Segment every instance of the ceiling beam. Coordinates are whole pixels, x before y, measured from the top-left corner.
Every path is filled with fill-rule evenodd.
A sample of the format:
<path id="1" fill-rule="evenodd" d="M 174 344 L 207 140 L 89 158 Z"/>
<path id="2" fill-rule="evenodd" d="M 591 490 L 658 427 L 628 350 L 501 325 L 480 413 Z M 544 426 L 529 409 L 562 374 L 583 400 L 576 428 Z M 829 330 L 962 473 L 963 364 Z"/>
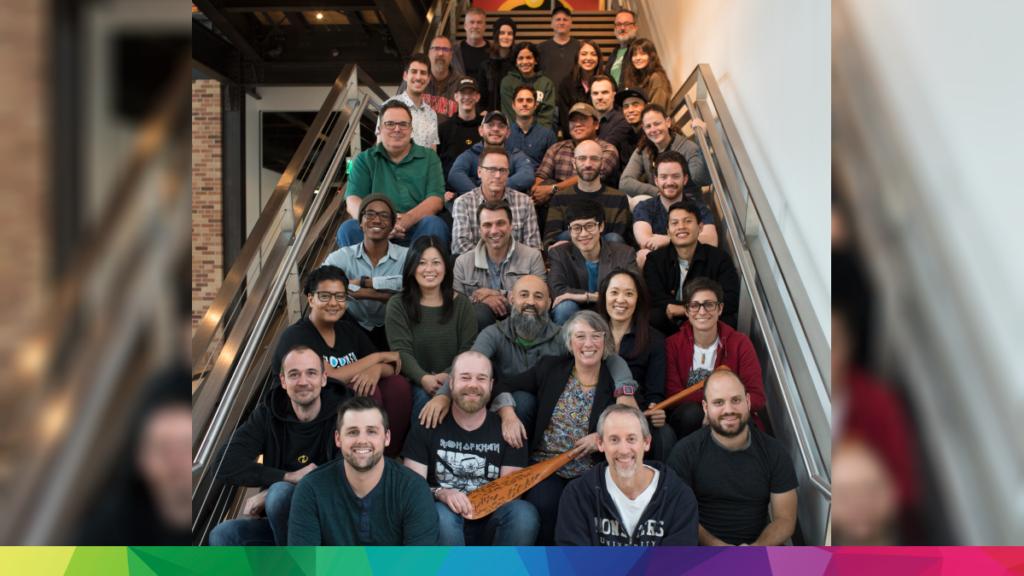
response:
<path id="1" fill-rule="evenodd" d="M 206 16 L 228 39 L 246 58 L 255 62 L 260 63 L 264 60 L 250 43 L 238 26 L 239 22 L 234 22 L 230 20 L 216 8 L 210 0 L 194 0 L 193 2 L 202 14 Z"/>
<path id="2" fill-rule="evenodd" d="M 402 58 L 410 56 L 420 34 L 425 18 L 411 0 L 376 0 L 377 9 L 383 16 Z"/>

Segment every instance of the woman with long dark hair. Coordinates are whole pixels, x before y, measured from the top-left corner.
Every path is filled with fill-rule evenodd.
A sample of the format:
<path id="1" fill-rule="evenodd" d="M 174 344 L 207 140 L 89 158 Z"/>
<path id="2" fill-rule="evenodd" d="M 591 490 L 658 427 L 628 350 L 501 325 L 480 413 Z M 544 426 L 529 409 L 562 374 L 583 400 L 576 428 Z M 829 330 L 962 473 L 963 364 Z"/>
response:
<path id="1" fill-rule="evenodd" d="M 554 126 L 555 98 L 555 87 L 552 81 L 544 75 L 541 69 L 542 62 L 539 50 L 536 45 L 530 42 L 521 42 L 512 49 L 512 56 L 515 66 L 501 82 L 501 109 L 507 118 L 512 119 L 516 117 L 513 105 L 515 88 L 522 84 L 529 84 L 534 86 L 537 103 L 533 120 L 553 131 L 557 130 Z"/>
<path id="2" fill-rule="evenodd" d="M 666 72 L 661 63 L 654 43 L 650 39 L 637 38 L 630 46 L 624 68 L 622 87 L 640 87 L 647 93 L 650 103 L 656 103 L 667 109 L 672 97 L 672 88 Z"/>
<path id="3" fill-rule="evenodd" d="M 482 64 L 478 73 L 478 81 L 480 97 L 477 110 L 491 111 L 500 110 L 501 102 L 500 86 L 502 81 L 515 66 L 512 50 L 515 45 L 516 25 L 513 19 L 507 16 L 502 16 L 493 23 L 493 36 L 490 49 L 490 58 Z"/>
<path id="4" fill-rule="evenodd" d="M 415 241 L 409 251 L 403 271 L 403 288 L 401 294 L 391 298 L 387 305 L 386 320 L 389 347 L 398 353 L 401 360 L 401 374 L 412 382 L 413 396 L 413 417 L 417 416 L 447 378 L 446 370 L 457 355 L 470 349 L 477 335 L 477 323 L 473 306 L 467 297 L 456 293 L 453 288 L 453 274 L 450 268 L 451 257 L 447 246 L 435 236 L 424 236 Z"/>
<path id="5" fill-rule="evenodd" d="M 557 88 L 557 94 L 556 98 L 559 110 L 559 119 L 563 136 L 568 138 L 568 120 L 569 112 L 573 105 L 580 102 L 591 104 L 591 100 L 589 92 L 591 80 L 594 76 L 599 74 L 602 67 L 602 53 L 600 48 L 594 41 L 581 39 L 571 74 L 567 75 Z"/>
<path id="6" fill-rule="evenodd" d="M 597 311 L 609 324 L 616 353 L 625 360 L 639 387 L 634 396 L 641 409 L 645 410 L 664 400 L 664 389 L 666 360 L 665 339 L 663 335 L 648 324 L 652 303 L 650 295 L 642 276 L 630 269 L 620 267 L 612 270 L 599 287 Z M 648 417 L 652 430 L 651 458 L 665 463 L 676 439 L 673 429 L 666 425 L 665 410 L 660 410 Z"/>

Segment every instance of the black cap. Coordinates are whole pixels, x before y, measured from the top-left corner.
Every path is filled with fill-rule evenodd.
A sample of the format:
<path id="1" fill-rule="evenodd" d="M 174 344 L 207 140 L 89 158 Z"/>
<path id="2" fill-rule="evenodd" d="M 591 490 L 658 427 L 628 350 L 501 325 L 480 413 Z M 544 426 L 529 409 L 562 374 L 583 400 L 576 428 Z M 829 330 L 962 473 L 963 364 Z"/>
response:
<path id="1" fill-rule="evenodd" d="M 474 78 L 468 77 L 464 77 L 458 81 L 456 92 L 458 92 L 466 88 L 471 88 L 478 93 L 480 92 L 478 83 Z"/>
<path id="2" fill-rule="evenodd" d="M 627 87 L 617 91 L 615 98 L 615 105 L 621 107 L 625 99 L 631 97 L 636 97 L 642 99 L 645 103 L 649 103 L 649 99 L 645 91 L 639 87 Z"/>
<path id="3" fill-rule="evenodd" d="M 493 118 L 500 118 L 507 126 L 509 123 L 505 115 L 500 111 L 495 110 L 487 112 L 482 123 L 486 124 L 490 122 Z"/>
<path id="4" fill-rule="evenodd" d="M 552 17 L 560 12 L 564 13 L 571 18 L 572 14 L 571 10 L 566 6 L 560 2 L 557 2 L 555 7 L 552 11 Z"/>
<path id="5" fill-rule="evenodd" d="M 517 26 L 515 22 L 511 17 L 507 16 L 501 16 L 494 22 L 492 27 L 493 31 L 493 36 L 496 41 L 499 35 L 501 26 L 506 25 L 511 26 L 514 35 L 517 31 Z"/>

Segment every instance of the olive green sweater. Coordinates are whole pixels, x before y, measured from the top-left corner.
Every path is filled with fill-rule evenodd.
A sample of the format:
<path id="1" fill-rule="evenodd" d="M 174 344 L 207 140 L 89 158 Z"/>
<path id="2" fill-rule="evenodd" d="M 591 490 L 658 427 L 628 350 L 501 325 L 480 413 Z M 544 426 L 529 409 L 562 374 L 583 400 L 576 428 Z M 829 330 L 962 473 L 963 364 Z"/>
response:
<path id="1" fill-rule="evenodd" d="M 421 306 L 421 322 L 414 324 L 405 312 L 400 294 L 390 299 L 387 305 L 385 323 L 389 347 L 399 353 L 402 365 L 401 373 L 418 386 L 424 375 L 443 372 L 450 367 L 455 356 L 470 349 L 477 337 L 478 325 L 472 304 L 466 296 L 456 293 L 452 315 L 447 324 L 440 324 L 441 307 Z"/>

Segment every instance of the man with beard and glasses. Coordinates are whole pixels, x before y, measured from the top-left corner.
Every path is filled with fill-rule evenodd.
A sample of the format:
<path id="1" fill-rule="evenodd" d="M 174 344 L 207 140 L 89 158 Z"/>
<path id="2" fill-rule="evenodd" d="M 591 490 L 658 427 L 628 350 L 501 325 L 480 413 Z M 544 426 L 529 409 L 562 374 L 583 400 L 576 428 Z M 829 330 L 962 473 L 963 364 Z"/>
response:
<path id="1" fill-rule="evenodd" d="M 493 384 L 491 361 L 480 352 L 468 351 L 454 358 L 452 372 L 453 416 L 431 430 L 419 423 L 413 429 L 403 451 L 404 465 L 427 480 L 434 495 L 440 528 L 439 546 L 481 545 L 506 546 L 533 546 L 539 527 L 539 517 L 533 505 L 518 499 L 505 503 L 489 516 L 473 520 L 473 507 L 467 495 L 491 481 L 515 472 L 526 466 L 527 456 L 525 446 L 514 448 L 502 437 L 502 421 L 498 415 L 486 410 Z"/>
<path id="2" fill-rule="evenodd" d="M 546 269 L 540 251 L 517 241 L 512 237 L 513 223 L 513 209 L 503 201 L 488 201 L 479 205 L 476 211 L 475 221 L 479 222 L 479 240 L 473 250 L 458 257 L 454 267 L 454 290 L 470 298 L 473 304 L 478 324 L 478 331 L 482 331 L 500 319 L 508 316 L 508 296 L 520 278 L 531 274 L 546 279 Z"/>
<path id="3" fill-rule="evenodd" d="M 614 404 L 607 407 L 598 420 L 597 429 L 599 450 L 605 454 L 606 462 L 599 464 L 567 486 L 561 497 L 556 530 L 556 544 L 560 546 L 661 546 L 698 545 L 698 505 L 692 490 L 668 467 L 658 462 L 645 463 L 642 457 L 651 444 L 651 435 L 646 418 L 637 408 L 623 404 Z"/>
<path id="4" fill-rule="evenodd" d="M 509 295 L 511 308 L 509 317 L 481 331 L 471 349 L 491 359 L 494 365 L 494 377 L 499 380 L 520 374 L 535 366 L 540 358 L 546 356 L 561 356 L 570 354 L 561 335 L 561 326 L 554 324 L 549 315 L 551 300 L 547 284 L 538 276 L 531 275 L 520 278 Z M 499 394 L 492 403 L 491 410 L 496 411 L 505 406 L 514 406 L 516 416 L 524 425 L 517 432 L 526 440 L 526 430 L 532 430 L 536 412 L 536 397 L 526 392 L 516 392 L 512 394 Z M 427 428 L 432 428 L 444 419 L 451 403 L 451 385 L 446 381 L 418 417 Z M 613 353 L 606 360 L 616 389 L 627 387 L 634 391 L 637 385 L 625 360 Z"/>
<path id="5" fill-rule="evenodd" d="M 429 487 L 421 477 L 393 460 L 383 456 L 384 449 L 391 441 L 387 414 L 378 403 L 368 397 L 354 397 L 341 404 L 337 410 L 337 428 L 335 442 L 343 457 L 329 462 L 308 475 L 295 489 L 288 528 L 289 544 L 297 546 L 413 546 L 436 545 L 438 537 L 438 521 Z"/>
<path id="6" fill-rule="evenodd" d="M 699 545 L 782 545 L 793 535 L 797 514 L 797 478 L 791 458 L 780 442 L 748 424 L 750 420 L 750 400 L 743 381 L 731 370 L 717 370 L 708 377 L 705 384 L 703 405 L 709 425 L 681 440 L 672 451 L 667 463 L 695 493 L 699 508 Z M 769 504 L 771 508 L 771 523 L 768 514 Z"/>

